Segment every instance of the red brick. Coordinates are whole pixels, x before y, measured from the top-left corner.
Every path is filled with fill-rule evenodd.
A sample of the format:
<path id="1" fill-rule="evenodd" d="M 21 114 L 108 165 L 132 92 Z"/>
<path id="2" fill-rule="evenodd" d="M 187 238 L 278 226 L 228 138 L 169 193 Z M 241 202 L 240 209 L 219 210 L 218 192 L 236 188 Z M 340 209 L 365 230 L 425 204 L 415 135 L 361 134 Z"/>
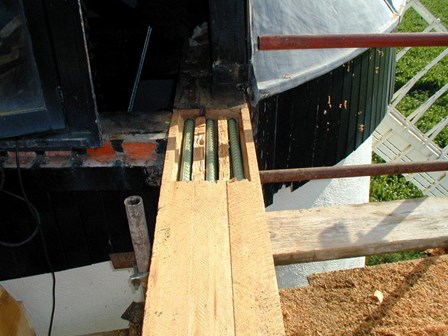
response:
<path id="1" fill-rule="evenodd" d="M 156 144 L 152 143 L 130 142 L 128 143 L 124 143 L 122 144 L 124 153 L 125 153 L 127 159 L 134 160 L 142 160 L 146 161 L 151 159 L 154 155 L 155 154 Z"/>
<path id="2" fill-rule="evenodd" d="M 105 141 L 102 147 L 96 148 L 89 148 L 86 150 L 87 154 L 90 159 L 93 159 L 99 162 L 107 162 L 112 161 L 115 157 L 116 153 L 112 146 L 111 142 L 107 141 Z"/>

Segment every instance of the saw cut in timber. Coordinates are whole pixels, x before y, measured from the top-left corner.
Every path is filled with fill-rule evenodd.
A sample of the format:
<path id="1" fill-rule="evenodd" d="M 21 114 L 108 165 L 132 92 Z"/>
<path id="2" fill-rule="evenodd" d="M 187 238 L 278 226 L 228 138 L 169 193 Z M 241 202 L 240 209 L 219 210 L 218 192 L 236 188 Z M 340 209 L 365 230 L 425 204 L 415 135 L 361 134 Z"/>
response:
<path id="1" fill-rule="evenodd" d="M 205 155 L 206 121 L 204 117 L 197 117 L 195 123 L 194 143 L 193 150 L 192 181 L 205 181 Z"/>
<path id="2" fill-rule="evenodd" d="M 218 117 L 218 140 L 219 138 L 218 147 L 219 173 L 219 179 L 225 181 L 230 180 L 230 170 L 229 147 L 229 140 L 227 125 L 227 118 L 222 116 Z"/>
<path id="3" fill-rule="evenodd" d="M 143 328 L 143 335 L 285 335 L 283 320 L 275 275 L 271 244 L 267 227 L 248 110 L 244 108 L 224 110 L 181 110 L 174 113 L 169 135 L 156 225 Z M 217 125 L 219 142 L 217 152 L 219 174 L 218 181 L 195 180 L 187 182 L 179 182 L 179 160 L 181 156 L 183 124 L 187 117 L 196 120 L 196 132 L 200 120 L 214 119 Z M 230 117 L 238 121 L 244 165 L 245 179 L 237 182 L 230 174 L 229 144 L 227 122 Z"/>
<path id="4" fill-rule="evenodd" d="M 362 256 L 411 250 L 422 250 L 448 245 L 448 197 L 429 198 L 333 207 L 302 210 L 267 212 L 266 217 L 271 234 L 271 239 L 275 263 L 280 264 L 327 260 L 350 257 Z"/>

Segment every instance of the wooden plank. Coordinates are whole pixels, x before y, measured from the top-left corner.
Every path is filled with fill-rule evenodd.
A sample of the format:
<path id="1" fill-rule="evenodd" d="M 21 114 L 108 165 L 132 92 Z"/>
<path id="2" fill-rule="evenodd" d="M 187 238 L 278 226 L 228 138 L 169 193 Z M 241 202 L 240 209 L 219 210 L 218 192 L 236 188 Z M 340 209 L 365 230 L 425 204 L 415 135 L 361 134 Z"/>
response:
<path id="1" fill-rule="evenodd" d="M 180 157 L 182 142 L 181 136 L 183 127 L 183 120 L 180 115 L 179 111 L 175 110 L 172 117 L 171 122 L 170 128 L 168 133 L 167 148 L 165 154 L 165 162 L 163 167 L 162 184 L 169 181 L 176 181 L 178 177 L 178 173 L 180 162 Z"/>
<path id="2" fill-rule="evenodd" d="M 115 269 L 132 268 L 136 264 L 136 260 L 135 253 L 133 252 L 122 252 L 120 253 L 113 253 L 109 254 L 110 259 L 113 267 Z"/>
<path id="3" fill-rule="evenodd" d="M 245 160 L 252 162 L 246 165 L 247 179 L 240 181 L 219 181 L 212 183 L 197 179 L 190 182 L 178 182 L 164 178 L 161 189 L 145 311 L 143 335 L 284 335 L 283 322 L 268 230 L 266 221 L 248 109 L 244 109 L 242 117 L 238 116 Z M 234 110 L 220 112 L 213 109 L 206 117 L 213 117 L 226 123 L 226 112 L 233 116 Z M 166 173 L 172 178 L 173 163 L 165 162 Z M 196 117 L 196 125 L 205 124 L 205 117 Z M 171 152 L 165 160 L 176 160 L 176 153 Z M 169 139 L 176 142 L 179 137 L 173 133 Z M 168 146 L 173 151 L 177 148 L 169 141 Z M 201 131 L 195 130 L 198 135 L 206 133 Z M 180 123 L 173 120 L 173 127 Z"/>
<path id="4" fill-rule="evenodd" d="M 35 334 L 33 330 L 27 320 L 25 314 L 23 307 L 17 302 L 14 299 L 1 285 L 0 288 L 0 335 L 5 336 L 14 336 L 18 335 L 23 336 L 34 336 Z"/>
<path id="5" fill-rule="evenodd" d="M 448 244 L 448 197 L 433 197 L 422 199 L 387 202 L 292 211 L 267 212 L 266 217 L 270 230 L 274 259 L 276 264 L 285 264 L 372 255 L 409 250 L 423 250 Z"/>
<path id="6" fill-rule="evenodd" d="M 144 319 L 143 335 L 234 335 L 234 326 L 228 220 L 227 213 L 226 182 L 211 183 L 207 182 L 194 183 L 190 182 L 166 182 L 162 187 L 155 234 Z"/>
<path id="7" fill-rule="evenodd" d="M 284 335 L 284 329 L 283 322 L 268 230 L 265 218 L 265 213 L 252 134 L 248 109 L 243 109 L 241 122 L 243 141 L 247 152 L 248 166 L 250 180 L 246 179 L 242 181 L 231 181 L 227 182 L 228 206 L 228 216 L 229 224 L 234 303 L 235 329 L 235 335 Z"/>
<path id="8" fill-rule="evenodd" d="M 206 121 L 205 117 L 197 117 L 195 121 L 195 128 L 193 148 L 193 153 L 192 174 L 191 176 L 193 181 L 205 181 L 205 151 L 206 125 Z"/>
<path id="9" fill-rule="evenodd" d="M 219 171 L 219 180 L 226 181 L 230 179 L 230 168 L 229 145 L 229 140 L 227 124 L 227 118 L 221 115 L 218 119 L 218 149 Z"/>

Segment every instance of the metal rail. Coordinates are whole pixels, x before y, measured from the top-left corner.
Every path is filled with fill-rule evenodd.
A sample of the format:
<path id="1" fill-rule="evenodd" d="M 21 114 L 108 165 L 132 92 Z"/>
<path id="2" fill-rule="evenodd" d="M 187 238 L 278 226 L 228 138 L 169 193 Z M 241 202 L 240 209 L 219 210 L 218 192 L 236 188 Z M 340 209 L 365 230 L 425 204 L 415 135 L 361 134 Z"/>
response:
<path id="1" fill-rule="evenodd" d="M 343 34 L 309 35 L 263 35 L 258 37 L 258 49 L 263 51 L 274 50 L 309 49 L 344 48 L 358 48 L 391 47 L 425 47 L 448 46 L 448 33 L 379 33 L 377 34 Z"/>
<path id="2" fill-rule="evenodd" d="M 370 164 L 347 166 L 316 167 L 308 168 L 270 170 L 260 171 L 260 177 L 261 183 L 282 183 L 306 181 L 310 180 L 325 179 L 353 177 L 388 175 L 394 175 L 408 173 L 430 172 L 441 171 L 448 171 L 448 161 L 430 161 L 426 162 L 398 163 Z"/>

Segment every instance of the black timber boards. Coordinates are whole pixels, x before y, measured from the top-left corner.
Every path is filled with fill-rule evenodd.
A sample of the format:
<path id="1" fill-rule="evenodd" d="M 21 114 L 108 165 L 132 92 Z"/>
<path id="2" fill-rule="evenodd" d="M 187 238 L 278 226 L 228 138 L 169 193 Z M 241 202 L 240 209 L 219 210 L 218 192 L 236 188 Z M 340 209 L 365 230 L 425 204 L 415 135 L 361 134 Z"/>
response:
<path id="1" fill-rule="evenodd" d="M 174 108 L 181 109 L 189 109 L 196 108 L 200 109 L 211 108 L 228 108 L 238 106 L 245 103 L 244 88 L 238 85 L 229 83 L 226 84 L 214 85 L 213 80 L 212 67 L 210 63 L 210 43 L 198 46 L 185 46 L 184 51 L 184 58 L 182 62 L 181 69 L 174 102 Z"/>
<path id="2" fill-rule="evenodd" d="M 241 83 L 245 81 L 247 60 L 246 49 L 246 2 L 241 0 L 215 0 L 209 1 L 210 13 L 211 42 L 213 77 L 213 84 L 222 86 Z"/>
<path id="3" fill-rule="evenodd" d="M 370 136 L 386 114 L 387 106 L 390 101 L 393 86 L 395 62 L 395 49 L 371 49 L 339 67 L 315 79 L 295 88 L 263 100 L 252 110 L 255 127 L 255 138 L 260 169 L 272 169 L 333 166 L 354 151 Z M 272 203 L 273 195 L 283 184 L 263 185 L 266 206 Z M 293 191 L 304 183 L 293 183 Z"/>
<path id="4" fill-rule="evenodd" d="M 139 189 L 121 190 L 72 191 L 66 190 L 37 190 L 28 186 L 25 179 L 29 199 L 39 211 L 42 222 L 42 229 L 47 241 L 51 242 L 48 247 L 50 256 L 55 270 L 59 271 L 88 265 L 109 260 L 109 253 L 129 252 L 133 250 L 123 202 L 124 198 L 131 195 L 138 195 L 143 198 L 150 237 L 153 235 L 159 194 L 159 187 L 147 187 L 140 185 Z M 19 248 L 0 247 L 0 281 L 10 279 L 45 273 L 49 271 L 42 250 L 40 239 L 38 237 L 27 244 Z M 0 217 L 2 221 L 0 228 L 0 240 L 10 242 L 17 242 L 22 240 L 32 232 L 35 225 L 29 214 L 25 204 L 0 192 Z M 7 175 L 5 189 L 19 194 L 17 179 Z"/>
<path id="5" fill-rule="evenodd" d="M 34 53 L 38 60 L 43 59 L 38 63 L 40 76 L 44 79 L 42 85 L 47 97 L 51 103 L 47 106 L 52 114 L 63 115 L 65 120 L 65 127 L 57 131 L 27 136 L 16 139 L 9 138 L 0 141 L 0 149 L 14 149 L 17 141 L 19 148 L 31 150 L 96 147 L 101 144 L 101 134 L 95 101 L 87 50 L 81 5 L 78 1 L 66 1 L 44 0 L 42 3 L 44 11 L 40 8 L 39 2 L 27 2 L 25 8 L 32 37 L 36 33 L 36 39 L 33 43 Z M 50 102 L 46 100 L 46 105 Z"/>

